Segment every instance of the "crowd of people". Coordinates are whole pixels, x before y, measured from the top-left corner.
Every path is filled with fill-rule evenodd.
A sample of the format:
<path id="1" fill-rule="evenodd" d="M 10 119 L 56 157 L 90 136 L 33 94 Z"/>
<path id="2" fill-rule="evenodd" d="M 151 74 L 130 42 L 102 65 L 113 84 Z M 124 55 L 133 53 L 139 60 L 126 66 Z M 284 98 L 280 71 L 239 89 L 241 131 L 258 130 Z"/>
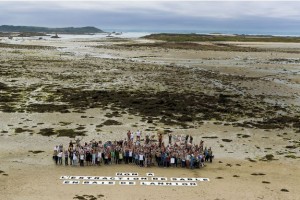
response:
<path id="1" fill-rule="evenodd" d="M 212 149 L 204 147 L 204 141 L 201 140 L 199 144 L 193 144 L 193 137 L 189 135 L 177 135 L 169 133 L 167 138 L 168 143 L 166 145 L 163 138 L 164 134 L 160 133 L 157 134 L 157 140 L 153 134 L 153 136 L 147 135 L 142 139 L 139 129 L 136 133 L 128 131 L 124 140 L 116 141 L 107 141 L 105 142 L 93 140 L 89 142 L 81 143 L 82 139 L 77 138 L 74 143 L 71 139 L 68 148 L 64 148 L 62 144 L 54 147 L 53 155 L 53 159 L 56 165 L 63 165 L 64 160 L 64 165 L 81 166 L 95 166 L 117 164 L 133 164 L 142 167 L 149 167 L 153 166 L 166 167 L 198 168 L 204 167 L 204 162 L 212 162 L 213 157 Z"/>

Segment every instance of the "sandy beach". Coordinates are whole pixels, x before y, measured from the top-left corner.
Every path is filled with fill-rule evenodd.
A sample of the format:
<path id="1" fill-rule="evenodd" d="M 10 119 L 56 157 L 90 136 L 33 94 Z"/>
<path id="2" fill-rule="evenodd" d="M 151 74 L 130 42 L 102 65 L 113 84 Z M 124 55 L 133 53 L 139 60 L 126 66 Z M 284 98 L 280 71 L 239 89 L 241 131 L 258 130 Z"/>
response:
<path id="1" fill-rule="evenodd" d="M 212 200 L 245 199 L 284 199 L 295 200 L 300 198 L 299 184 L 300 172 L 300 75 L 300 43 L 235 42 L 201 43 L 203 49 L 189 48 L 175 48 L 168 46 L 153 46 L 154 40 L 142 38 L 100 38 L 42 39 L 15 38 L 11 40 L 3 37 L 0 41 L 0 199 L 16 200 L 21 199 L 39 200 L 68 199 L 135 199 L 139 200 L 162 199 L 205 199 Z M 86 167 L 56 166 L 52 159 L 53 146 L 60 144 L 67 145 L 74 135 L 84 134 L 83 141 L 100 140 L 104 141 L 125 139 L 127 130 L 137 131 L 139 129 L 144 134 L 156 135 L 157 131 L 179 135 L 192 135 L 196 144 L 204 139 L 206 147 L 211 147 L 216 158 L 202 169 L 163 168 L 156 167 L 144 168 L 131 165 L 92 166 Z M 199 182 L 197 187 L 176 187 L 142 186 L 138 180 L 136 186 L 63 185 L 60 176 L 115 176 L 115 172 L 136 172 L 143 176 L 150 171 L 159 177 L 208 177 L 210 182 Z M 224 45 L 229 45 L 231 50 L 211 50 L 209 46 L 222 49 Z M 58 137 L 62 129 L 72 137 Z"/>

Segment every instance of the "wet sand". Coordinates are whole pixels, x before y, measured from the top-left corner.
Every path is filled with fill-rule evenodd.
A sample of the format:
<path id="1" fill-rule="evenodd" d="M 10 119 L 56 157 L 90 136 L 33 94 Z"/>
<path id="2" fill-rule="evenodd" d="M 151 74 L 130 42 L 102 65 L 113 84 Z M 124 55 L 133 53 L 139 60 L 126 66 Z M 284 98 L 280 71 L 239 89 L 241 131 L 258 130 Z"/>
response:
<path id="1" fill-rule="evenodd" d="M 234 45 L 268 49 L 263 52 L 220 51 L 150 47 L 128 47 L 123 44 L 131 44 L 153 42 L 145 39 L 114 40 L 102 39 L 88 39 L 54 40 L 47 41 L 33 40 L 25 40 L 16 46 L 0 46 L 0 87 L 1 91 L 0 116 L 0 199 L 72 199 L 77 196 L 93 195 L 84 199 L 154 199 L 160 198 L 165 199 L 200 198 L 211 199 L 298 199 L 300 195 L 298 188 L 300 175 L 299 162 L 300 127 L 299 123 L 300 87 L 298 54 L 285 52 L 290 48 L 294 51 L 300 49 L 298 44 L 288 45 L 281 43 L 234 43 Z M 61 143 L 67 145 L 70 137 L 59 137 L 59 131 L 64 130 L 68 135 L 85 134 L 83 141 L 124 139 L 128 129 L 135 131 L 139 128 L 144 134 L 149 133 L 155 135 L 158 130 L 170 131 L 174 134 L 193 135 L 195 144 L 204 139 L 206 147 L 212 147 L 215 157 L 213 163 L 207 163 L 203 169 L 160 168 L 156 167 L 144 168 L 129 165 L 90 167 L 55 166 L 52 160 L 52 150 L 54 146 Z M 210 182 L 198 183 L 198 187 L 175 187 L 141 186 L 138 181 L 136 186 L 109 186 L 63 185 L 59 177 L 63 175 L 83 175 L 114 176 L 116 172 L 128 171 L 141 173 L 154 172 L 157 176 L 176 177 L 210 177 Z M 266 155 L 271 155 L 272 160 L 267 160 Z"/>

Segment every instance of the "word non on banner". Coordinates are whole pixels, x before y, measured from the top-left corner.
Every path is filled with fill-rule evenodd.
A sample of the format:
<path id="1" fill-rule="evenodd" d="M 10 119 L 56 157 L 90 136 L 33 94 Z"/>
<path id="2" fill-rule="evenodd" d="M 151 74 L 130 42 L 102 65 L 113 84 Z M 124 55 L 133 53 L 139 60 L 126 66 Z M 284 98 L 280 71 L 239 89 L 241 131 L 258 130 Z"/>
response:
<path id="1" fill-rule="evenodd" d="M 141 182 L 140 185 L 149 186 L 197 186 L 197 183 L 195 182 Z"/>
<path id="2" fill-rule="evenodd" d="M 126 172 L 118 172 L 117 171 L 116 176 L 138 176 L 138 173 Z"/>
<path id="3" fill-rule="evenodd" d="M 169 179 L 172 181 L 209 181 L 209 178 L 175 178 L 173 177 Z"/>
<path id="4" fill-rule="evenodd" d="M 121 181 L 120 180 L 119 185 L 136 185 L 136 182 L 132 181 Z"/>
<path id="5" fill-rule="evenodd" d="M 115 181 L 83 181 L 82 184 L 87 185 L 115 185 Z"/>
<path id="6" fill-rule="evenodd" d="M 154 176 L 154 173 L 146 173 L 146 176 Z"/>

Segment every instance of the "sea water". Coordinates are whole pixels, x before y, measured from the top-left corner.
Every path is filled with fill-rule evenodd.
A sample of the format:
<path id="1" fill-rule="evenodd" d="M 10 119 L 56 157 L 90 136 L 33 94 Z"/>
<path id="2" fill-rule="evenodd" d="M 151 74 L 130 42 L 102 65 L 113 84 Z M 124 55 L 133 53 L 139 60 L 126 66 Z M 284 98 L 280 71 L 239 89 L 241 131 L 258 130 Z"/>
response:
<path id="1" fill-rule="evenodd" d="M 148 35 L 153 34 L 150 32 L 118 32 L 117 34 L 115 33 L 101 33 L 81 35 L 71 34 L 59 34 L 57 35 L 61 38 L 52 38 L 50 37 L 54 35 L 48 36 L 43 36 L 42 38 L 47 40 L 52 39 L 50 40 L 55 40 L 59 39 L 63 40 L 80 39 L 95 39 L 114 38 L 139 38 Z M 32 39 L 37 39 L 40 37 L 32 37 Z"/>
<path id="2" fill-rule="evenodd" d="M 237 31 L 231 30 L 233 31 L 225 30 L 217 31 L 205 30 L 199 31 L 201 30 L 157 30 L 151 31 L 127 30 L 123 31 L 119 30 L 115 31 L 103 33 L 89 34 L 80 35 L 74 34 L 58 34 L 59 38 L 51 38 L 55 34 L 49 34 L 46 36 L 21 37 L 15 37 L 11 40 L 2 38 L 2 42 L 18 44 L 18 43 L 22 43 L 23 40 L 40 40 L 38 39 L 47 40 L 62 40 L 85 39 L 94 39 L 117 38 L 133 38 L 131 39 L 143 37 L 151 34 L 162 33 L 167 33 L 190 34 L 213 34 L 232 35 L 236 35 L 236 34 L 240 35 L 244 34 L 245 35 L 257 35 L 280 36 L 287 36 L 300 37 L 300 33 L 296 32 L 286 32 L 274 31 L 270 32 L 253 30 L 241 31 Z"/>

